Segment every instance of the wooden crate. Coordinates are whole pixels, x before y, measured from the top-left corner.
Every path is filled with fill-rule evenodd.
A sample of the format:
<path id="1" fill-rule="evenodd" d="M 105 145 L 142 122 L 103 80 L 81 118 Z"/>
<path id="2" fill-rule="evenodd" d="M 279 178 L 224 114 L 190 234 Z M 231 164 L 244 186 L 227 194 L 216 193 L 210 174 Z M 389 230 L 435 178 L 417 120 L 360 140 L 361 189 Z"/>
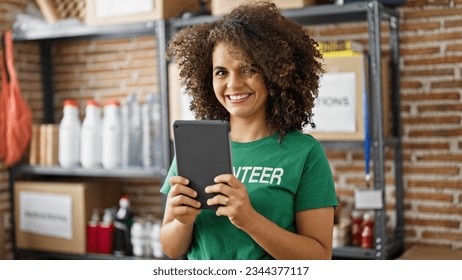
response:
<path id="1" fill-rule="evenodd" d="M 86 0 L 35 0 L 42 13 L 47 22 L 52 23 L 62 19 L 73 18 L 79 19 L 83 22 L 85 18 Z"/>

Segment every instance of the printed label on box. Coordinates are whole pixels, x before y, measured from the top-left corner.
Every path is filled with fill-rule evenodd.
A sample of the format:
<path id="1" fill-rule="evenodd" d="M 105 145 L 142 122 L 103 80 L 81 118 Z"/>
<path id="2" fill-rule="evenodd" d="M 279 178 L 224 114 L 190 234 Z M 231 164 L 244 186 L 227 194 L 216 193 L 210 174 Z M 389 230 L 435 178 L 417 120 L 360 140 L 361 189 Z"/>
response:
<path id="1" fill-rule="evenodd" d="M 353 72 L 340 72 L 338 73 L 325 73 L 320 81 L 319 94 L 314 106 L 313 111 L 314 116 L 313 119 L 317 128 L 313 129 L 309 126 L 305 127 L 305 131 L 326 132 L 356 132 L 356 74 Z"/>
<path id="2" fill-rule="evenodd" d="M 19 195 L 20 202 L 19 217 L 21 231 L 41 235 L 66 239 L 72 239 L 72 200 L 71 196 L 67 195 L 56 194 L 37 192 L 22 191 Z"/>
<path id="3" fill-rule="evenodd" d="M 139 0 L 135 1 L 119 0 L 97 0 L 95 4 L 96 16 L 98 18 L 102 18 L 113 17 L 143 13 L 152 11 L 154 8 L 154 0 Z"/>

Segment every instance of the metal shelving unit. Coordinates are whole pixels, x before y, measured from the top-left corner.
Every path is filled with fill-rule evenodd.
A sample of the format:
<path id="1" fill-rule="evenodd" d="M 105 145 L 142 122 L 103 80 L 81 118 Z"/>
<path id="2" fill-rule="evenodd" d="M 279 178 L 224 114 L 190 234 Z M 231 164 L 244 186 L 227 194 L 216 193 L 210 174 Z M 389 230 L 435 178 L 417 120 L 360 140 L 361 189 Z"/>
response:
<path id="1" fill-rule="evenodd" d="M 371 156 L 373 163 L 373 188 L 381 191 L 383 208 L 375 211 L 375 243 L 373 249 L 364 249 L 356 247 L 348 247 L 333 248 L 333 258 L 368 259 L 386 259 L 391 258 L 403 251 L 404 243 L 403 186 L 402 169 L 402 160 L 400 112 L 399 66 L 398 23 L 398 14 L 394 9 L 383 6 L 377 0 L 349 3 L 341 6 L 335 5 L 321 5 L 283 11 L 284 15 L 304 25 L 339 24 L 353 22 L 367 22 L 368 30 L 368 38 L 369 82 L 371 86 L 368 95 L 370 114 L 371 148 Z M 391 86 L 392 102 L 393 130 L 392 137 L 385 139 L 383 131 L 381 63 L 381 41 L 380 27 L 382 21 L 388 21 L 390 36 L 391 72 L 392 88 Z M 385 147 L 393 147 L 394 155 L 396 194 L 396 227 L 393 236 L 388 236 L 386 227 L 385 190 Z M 219 18 L 212 16 L 201 16 L 189 19 L 176 19 L 171 22 L 170 31 L 172 35 L 182 28 L 204 22 L 209 22 Z M 364 142 L 352 141 L 329 141 L 322 144 L 327 149 L 364 150 Z"/>
<path id="2" fill-rule="evenodd" d="M 373 249 L 363 249 L 355 247 L 346 247 L 334 248 L 333 257 L 338 258 L 373 259 L 388 259 L 400 254 L 404 247 L 404 232 L 402 158 L 401 135 L 400 104 L 399 75 L 399 60 L 398 21 L 399 15 L 395 10 L 386 7 L 374 0 L 346 4 L 342 6 L 328 5 L 285 11 L 285 15 L 305 25 L 312 25 L 366 21 L 368 28 L 368 40 L 369 80 L 370 88 L 368 93 L 369 97 L 371 141 L 371 150 L 373 165 L 373 188 L 381 191 L 383 208 L 375 210 L 375 241 Z M 385 139 L 383 132 L 381 56 L 381 35 L 380 28 L 382 20 L 388 20 L 390 37 L 391 71 L 392 85 L 391 89 L 392 101 L 393 131 L 391 139 Z M 394 148 L 394 156 L 396 199 L 395 213 L 396 217 L 396 227 L 392 236 L 387 235 L 386 220 L 385 175 L 385 150 L 387 146 Z M 329 142 L 327 148 L 341 148 L 346 144 L 341 142 Z"/>
<path id="3" fill-rule="evenodd" d="M 371 142 L 371 156 L 373 163 L 373 188 L 381 191 L 383 208 L 375 210 L 375 241 L 373 249 L 363 249 L 355 247 L 346 247 L 334 248 L 333 257 L 338 258 L 373 259 L 388 259 L 400 254 L 404 247 L 404 232 L 402 158 L 401 135 L 400 104 L 399 75 L 399 60 L 398 21 L 399 15 L 395 10 L 386 7 L 374 0 L 346 4 L 342 6 L 328 5 L 316 7 L 285 11 L 285 15 L 305 25 L 312 25 L 366 21 L 368 28 L 368 39 L 369 81 L 370 87 L 368 93 L 369 97 Z M 391 139 L 385 139 L 383 132 L 381 56 L 381 34 L 380 27 L 382 21 L 388 21 L 390 37 L 391 71 L 392 85 L 391 89 L 392 101 L 393 131 Z M 395 213 L 396 217 L 396 227 L 392 236 L 387 235 L 386 220 L 385 173 L 384 165 L 385 161 L 385 150 L 387 146 L 394 148 L 394 156 L 396 199 Z M 345 144 L 340 142 L 336 143 L 330 142 L 328 148 L 340 148 Z"/>
<path id="4" fill-rule="evenodd" d="M 394 172 L 396 189 L 395 196 L 396 227 L 393 236 L 388 236 L 386 226 L 386 208 L 375 210 L 375 243 L 373 249 L 363 249 L 356 247 L 348 247 L 334 248 L 333 258 L 358 259 L 386 259 L 391 258 L 401 252 L 404 246 L 403 184 L 402 171 L 399 71 L 398 14 L 393 9 L 385 7 L 376 0 L 346 4 L 342 6 L 332 5 L 322 5 L 283 11 L 284 15 L 306 25 L 313 25 L 355 22 L 367 22 L 368 29 L 369 83 L 371 87 L 368 93 L 370 105 L 371 156 L 373 163 L 373 188 L 382 192 L 382 205 L 386 205 L 385 200 L 385 147 L 394 148 Z M 150 34 L 157 37 L 159 57 L 164 57 L 167 42 L 175 32 L 184 27 L 214 20 L 218 18 L 213 16 L 198 16 L 186 19 L 178 18 L 145 23 L 128 24 L 114 26 L 80 26 L 46 30 L 15 33 L 13 38 L 17 41 L 38 41 L 41 49 L 43 85 L 44 95 L 44 123 L 54 122 L 53 107 L 53 92 L 51 76 L 51 44 L 57 40 L 136 36 Z M 161 178 L 165 175 L 171 159 L 169 137 L 168 107 L 167 63 L 159 61 L 160 89 L 163 110 L 162 115 L 164 120 L 162 130 L 165 136 L 163 147 L 163 170 L 146 170 L 111 172 L 96 170 L 84 170 L 78 169 L 66 170 L 56 167 L 41 167 L 19 166 L 12 172 L 33 175 L 109 177 L 126 178 Z M 393 134 L 391 138 L 385 139 L 383 131 L 381 64 L 381 54 L 380 27 L 382 21 L 387 21 L 389 25 L 391 62 Z M 340 149 L 359 150 L 364 149 L 364 143 L 356 141 L 331 141 L 322 143 L 328 149 Z M 11 193 L 14 185 L 14 173 L 10 177 Z M 87 256 L 84 258 L 92 258 L 95 256 Z"/>
<path id="5" fill-rule="evenodd" d="M 82 40 L 145 36 L 152 36 L 156 37 L 158 57 L 162 58 L 166 48 L 165 20 L 115 25 L 88 26 L 84 25 L 48 27 L 50 28 L 16 32 L 12 35 L 16 42 L 33 41 L 38 43 L 40 48 L 41 71 L 43 96 L 43 123 L 56 123 L 54 112 L 54 95 L 52 73 L 52 44 L 58 41 L 69 40 Z M 10 169 L 10 190 L 12 223 L 14 228 L 14 181 L 20 175 L 30 178 L 43 177 L 90 177 L 100 179 L 139 179 L 162 180 L 167 173 L 171 161 L 169 136 L 168 103 L 167 70 L 165 61 L 160 60 L 157 64 L 160 75 L 158 92 L 161 96 L 161 109 L 163 141 L 162 146 L 162 159 L 161 168 L 155 169 L 132 168 L 115 170 L 72 168 L 62 168 L 58 166 L 32 166 L 25 164 L 20 164 Z M 16 256 L 25 256 L 42 257 L 56 259 L 119 259 L 110 255 L 91 254 L 81 255 L 64 254 L 49 252 L 42 252 L 27 250 L 19 250 L 16 246 L 14 229 L 12 233 L 13 250 Z M 138 259 L 135 257 L 126 257 L 130 259 Z"/>

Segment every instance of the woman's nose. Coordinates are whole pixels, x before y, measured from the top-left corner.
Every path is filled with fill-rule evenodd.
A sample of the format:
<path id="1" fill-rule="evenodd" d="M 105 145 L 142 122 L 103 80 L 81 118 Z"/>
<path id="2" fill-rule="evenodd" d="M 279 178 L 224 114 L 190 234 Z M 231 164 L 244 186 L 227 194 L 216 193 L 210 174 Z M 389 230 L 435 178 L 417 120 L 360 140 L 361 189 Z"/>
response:
<path id="1" fill-rule="evenodd" d="M 235 89 L 240 87 L 244 84 L 244 80 L 242 76 L 239 74 L 235 73 L 230 75 L 229 76 L 227 86 L 227 87 L 231 89 Z"/>

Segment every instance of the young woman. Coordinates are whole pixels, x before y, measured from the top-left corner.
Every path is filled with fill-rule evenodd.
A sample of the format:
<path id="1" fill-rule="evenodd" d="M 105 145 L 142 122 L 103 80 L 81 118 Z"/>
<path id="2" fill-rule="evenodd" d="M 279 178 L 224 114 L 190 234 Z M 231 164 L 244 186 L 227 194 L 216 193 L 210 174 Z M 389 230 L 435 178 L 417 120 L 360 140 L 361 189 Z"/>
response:
<path id="1" fill-rule="evenodd" d="M 301 26 L 283 16 L 274 4 L 265 1 L 239 6 L 219 20 L 183 29 L 170 42 L 167 55 L 179 64 L 181 79 L 192 98 L 191 107 L 197 119 L 229 120 L 231 127 L 232 155 L 235 174 L 223 174 L 216 177 L 215 184 L 207 187 L 205 192 L 217 194 L 207 201 L 209 205 L 222 204 L 216 211 L 200 210 L 195 191 L 188 187 L 188 179 L 178 176 L 174 160 L 161 191 L 167 195 L 165 214 L 161 231 L 161 242 L 165 253 L 172 258 L 177 258 L 186 254 L 188 259 L 330 259 L 332 252 L 332 237 L 334 210 L 337 202 L 331 170 L 321 144 L 312 137 L 301 132 L 304 125 L 312 125 L 312 109 L 317 96 L 320 75 L 323 73 L 320 54 L 315 43 Z"/>

